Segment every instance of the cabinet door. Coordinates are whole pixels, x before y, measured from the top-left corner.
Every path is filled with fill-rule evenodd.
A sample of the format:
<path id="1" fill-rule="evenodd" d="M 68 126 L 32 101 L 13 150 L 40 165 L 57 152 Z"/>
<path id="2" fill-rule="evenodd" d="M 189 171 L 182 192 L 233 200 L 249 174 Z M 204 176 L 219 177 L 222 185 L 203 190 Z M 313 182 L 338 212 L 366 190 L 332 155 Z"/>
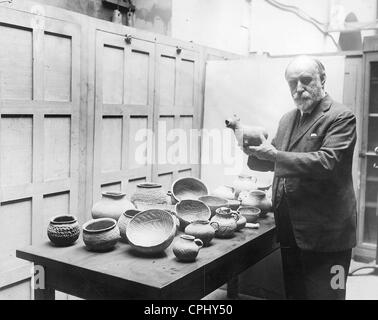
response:
<path id="1" fill-rule="evenodd" d="M 161 44 L 157 44 L 156 55 L 156 70 L 155 109 L 154 124 L 156 136 L 155 141 L 156 157 L 153 172 L 154 180 L 160 183 L 168 190 L 175 179 L 187 176 L 198 176 L 199 172 L 198 168 L 199 158 L 199 139 L 198 134 L 199 125 L 198 121 L 199 117 L 199 57 L 198 52 L 184 48 L 179 48 L 169 45 Z"/>
<path id="2" fill-rule="evenodd" d="M 152 133 L 154 97 L 153 93 L 154 85 L 154 67 L 155 43 L 133 38 L 127 42 L 125 36 L 101 31 L 97 31 L 96 38 L 96 85 L 94 151 L 94 175 L 93 198 L 94 202 L 100 198 L 102 191 L 121 191 L 130 194 L 134 189 L 136 184 L 151 179 L 152 166 L 151 161 L 153 151 L 152 144 Z"/>
<path id="3" fill-rule="evenodd" d="M 47 225 L 53 216 L 65 214 L 78 214 L 79 115 L 80 101 L 80 27 L 73 24 L 0 6 L 0 190 L 0 288 L 18 282 L 23 291 L 27 284 L 24 280 L 31 276 L 31 270 L 24 260 L 15 258 L 15 250 L 24 246 L 41 241 L 47 241 Z M 80 223 L 83 217 L 79 216 Z"/>
<path id="4" fill-rule="evenodd" d="M 377 243 L 378 227 L 377 219 L 378 209 L 378 131 L 378 54 L 372 53 L 365 56 L 365 89 L 363 122 L 362 127 L 361 160 L 361 189 L 360 198 L 361 202 L 360 209 L 360 214 L 362 215 L 361 224 L 362 228 L 359 241 L 364 248 L 369 249 L 374 249 Z"/>

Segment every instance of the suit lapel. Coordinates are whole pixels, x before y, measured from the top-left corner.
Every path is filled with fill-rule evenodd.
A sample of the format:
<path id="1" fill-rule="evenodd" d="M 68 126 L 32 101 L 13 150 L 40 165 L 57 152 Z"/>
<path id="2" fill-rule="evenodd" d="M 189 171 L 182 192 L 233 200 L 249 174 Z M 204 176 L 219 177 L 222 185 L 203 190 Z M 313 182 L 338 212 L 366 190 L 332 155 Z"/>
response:
<path id="1" fill-rule="evenodd" d="M 324 112 L 328 110 L 330 107 L 332 103 L 332 99 L 327 95 L 320 101 L 320 103 L 316 108 L 310 115 L 302 125 L 299 129 L 297 133 L 291 140 L 288 150 L 290 151 L 290 150 L 308 131 L 316 122 L 324 116 Z"/>
<path id="2" fill-rule="evenodd" d="M 287 118 L 286 122 L 284 124 L 284 133 L 282 141 L 281 150 L 283 151 L 287 151 L 290 140 L 291 134 L 293 130 L 295 124 L 295 120 L 297 115 L 297 110 L 293 110 L 289 115 Z"/>

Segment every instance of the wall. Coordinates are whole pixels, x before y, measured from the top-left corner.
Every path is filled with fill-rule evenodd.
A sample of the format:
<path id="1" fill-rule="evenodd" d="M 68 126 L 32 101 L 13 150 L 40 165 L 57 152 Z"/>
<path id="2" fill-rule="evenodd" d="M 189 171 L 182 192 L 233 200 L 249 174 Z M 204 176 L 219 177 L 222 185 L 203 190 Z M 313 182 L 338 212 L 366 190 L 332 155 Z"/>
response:
<path id="1" fill-rule="evenodd" d="M 252 0 L 251 7 L 251 41 L 250 52 L 268 52 L 275 55 L 327 52 L 332 52 L 337 51 L 337 47 L 333 43 L 330 38 L 325 36 L 313 25 L 301 19 L 292 13 L 283 11 L 267 3 L 267 0 Z M 343 27 L 343 23 L 346 16 L 349 12 L 354 12 L 357 16 L 358 20 L 362 22 L 376 21 L 376 0 L 355 1 L 347 0 L 323 0 L 319 1 L 311 0 L 304 1 L 298 0 L 279 0 L 279 2 L 287 5 L 296 6 L 309 15 L 326 24 L 330 22 L 332 26 Z M 339 39 L 339 33 L 332 33 L 337 43 Z M 364 31 L 362 35 L 371 35 L 375 31 Z"/>
<path id="2" fill-rule="evenodd" d="M 235 0 L 231 1 L 227 0 L 184 0 L 172 0 L 172 37 L 190 41 L 203 45 L 240 54 L 247 54 L 249 45 L 250 4 L 250 1 L 242 0 Z"/>
<path id="3" fill-rule="evenodd" d="M 132 0 L 136 7 L 135 18 L 135 27 L 141 29 L 167 35 L 171 35 L 171 12 L 172 0 Z M 80 13 L 93 17 L 109 21 L 111 21 L 114 8 L 108 5 L 103 4 L 102 0 L 36 0 L 36 1 L 46 5 L 54 6 Z M 123 24 L 126 24 L 125 14 L 123 17 Z"/>

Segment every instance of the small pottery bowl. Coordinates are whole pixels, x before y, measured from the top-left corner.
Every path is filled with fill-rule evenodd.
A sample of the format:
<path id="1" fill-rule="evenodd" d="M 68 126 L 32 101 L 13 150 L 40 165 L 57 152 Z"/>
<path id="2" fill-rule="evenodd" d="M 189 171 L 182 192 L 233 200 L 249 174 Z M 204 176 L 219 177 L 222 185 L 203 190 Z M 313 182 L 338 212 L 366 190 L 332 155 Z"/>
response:
<path id="1" fill-rule="evenodd" d="M 120 232 L 121 240 L 121 241 L 126 243 L 128 242 L 126 234 L 126 229 L 129 222 L 136 214 L 140 212 L 139 210 L 134 209 L 130 209 L 123 213 L 118 220 L 118 227 Z"/>
<path id="2" fill-rule="evenodd" d="M 181 178 L 173 182 L 170 195 L 171 195 L 173 199 L 172 203 L 178 202 L 178 201 L 190 199 L 193 200 L 198 200 L 199 197 L 206 195 L 208 195 L 208 189 L 204 183 L 200 180 L 196 178 L 190 177 L 184 177 L 186 178 Z"/>
<path id="3" fill-rule="evenodd" d="M 225 199 L 219 197 L 207 195 L 208 196 L 202 196 L 197 199 L 203 202 L 210 208 L 211 212 L 211 216 L 212 218 L 215 214 L 216 209 L 221 208 L 219 207 L 224 207 L 228 206 L 228 201 Z"/>
<path id="4" fill-rule="evenodd" d="M 176 233 L 176 225 L 173 216 L 169 213 L 163 210 L 157 209 L 151 209 L 139 213 L 132 218 L 127 226 L 126 233 L 127 238 L 132 248 L 142 253 L 149 254 L 155 254 L 163 251 L 171 244 Z"/>
<path id="5" fill-rule="evenodd" d="M 176 214 L 180 222 L 180 230 L 184 230 L 187 225 L 194 221 L 199 220 L 209 220 L 211 216 L 211 211 L 209 207 L 203 202 L 198 200 L 183 200 L 176 204 Z"/>
<path id="6" fill-rule="evenodd" d="M 117 221 L 111 218 L 100 218 L 98 219 L 93 219 L 87 222 L 83 226 L 83 240 L 87 248 L 92 251 L 99 251 L 99 252 L 111 250 L 115 245 L 120 238 L 120 234 L 119 229 L 117 225 Z"/>
<path id="7" fill-rule="evenodd" d="M 259 208 L 251 206 L 240 206 L 237 211 L 239 214 L 240 215 L 245 217 L 247 221 L 245 222 L 250 223 L 256 223 L 259 217 L 260 217 L 261 211 Z"/>
<path id="8" fill-rule="evenodd" d="M 71 245 L 76 242 L 79 237 L 80 233 L 80 228 L 76 217 L 71 215 L 65 215 L 61 216 L 57 216 L 51 219 L 47 229 L 47 234 L 52 243 L 53 243 L 57 246 L 67 246 Z"/>

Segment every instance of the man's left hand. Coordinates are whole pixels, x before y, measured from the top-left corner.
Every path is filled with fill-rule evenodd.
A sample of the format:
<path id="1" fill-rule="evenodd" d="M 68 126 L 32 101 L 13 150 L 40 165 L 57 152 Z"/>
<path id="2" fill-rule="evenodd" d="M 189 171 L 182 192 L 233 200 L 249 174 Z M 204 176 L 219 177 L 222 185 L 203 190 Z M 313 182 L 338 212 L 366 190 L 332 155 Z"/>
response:
<path id="1" fill-rule="evenodd" d="M 275 162 L 277 155 L 277 149 L 270 143 L 266 140 L 264 136 L 262 137 L 263 141 L 260 146 L 248 146 L 244 147 L 249 150 L 248 154 L 250 154 L 261 160 L 265 160 Z"/>

